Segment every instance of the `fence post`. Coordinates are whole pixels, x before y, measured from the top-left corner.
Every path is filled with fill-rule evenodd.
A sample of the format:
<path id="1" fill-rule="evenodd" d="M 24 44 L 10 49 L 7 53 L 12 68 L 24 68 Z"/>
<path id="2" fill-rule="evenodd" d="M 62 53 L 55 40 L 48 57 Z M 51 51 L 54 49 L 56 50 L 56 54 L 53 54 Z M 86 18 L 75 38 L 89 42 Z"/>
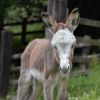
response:
<path id="1" fill-rule="evenodd" d="M 88 62 L 86 63 L 82 63 L 81 67 L 82 69 L 83 75 L 86 75 L 87 77 L 88 73 Z M 90 47 L 84 47 L 82 51 L 82 57 L 84 57 L 88 56 L 90 51 Z M 90 39 L 90 36 L 84 36 L 84 40 L 88 41 L 86 40 Z"/>
<path id="2" fill-rule="evenodd" d="M 1 48 L 0 53 L 0 97 L 5 97 L 7 93 L 9 80 L 9 74 L 10 70 L 11 58 L 12 54 L 11 56 L 12 52 L 12 33 L 8 31 L 4 30 L 1 32 L 1 39 L 0 43 L 1 41 L 0 48 Z"/>
<path id="3" fill-rule="evenodd" d="M 26 42 L 26 37 L 27 25 L 27 18 L 24 18 L 22 24 L 22 35 L 21 40 L 22 44 L 25 44 Z"/>

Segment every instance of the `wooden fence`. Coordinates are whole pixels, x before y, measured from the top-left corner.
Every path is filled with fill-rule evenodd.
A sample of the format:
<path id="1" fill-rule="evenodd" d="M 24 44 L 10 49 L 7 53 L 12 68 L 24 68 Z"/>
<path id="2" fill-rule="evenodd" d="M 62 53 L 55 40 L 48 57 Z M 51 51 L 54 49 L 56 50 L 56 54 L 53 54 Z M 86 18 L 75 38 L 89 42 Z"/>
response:
<path id="1" fill-rule="evenodd" d="M 19 72 L 20 68 L 20 64 L 19 66 L 11 66 L 11 59 L 13 60 L 20 59 L 21 55 L 21 53 L 11 55 L 13 54 L 11 54 L 12 50 L 12 43 L 13 43 L 12 39 L 12 35 L 13 33 L 9 31 L 5 31 L 7 30 L 1 32 L 0 47 L 0 95 L 2 96 L 6 96 L 8 88 L 9 78 L 9 73 L 12 73 Z M 82 54 L 80 55 L 75 55 L 73 61 L 73 63 L 81 63 L 83 67 L 87 68 L 89 61 L 92 59 L 93 55 L 94 54 L 89 55 L 90 47 L 91 46 L 95 46 L 100 47 L 100 39 L 96 40 L 95 39 L 91 39 L 91 37 L 86 36 L 84 37 L 77 37 L 77 43 L 76 48 L 82 48 Z M 25 43 L 26 41 L 26 35 L 29 34 L 42 33 L 45 31 L 43 30 L 35 31 L 31 32 L 27 32 L 26 30 L 27 26 L 27 24 L 37 23 L 41 23 L 41 19 L 40 18 L 36 19 L 38 18 L 34 19 L 32 22 L 28 22 L 25 18 L 23 21 L 23 22 L 7 24 L 5 24 L 5 26 L 20 25 L 22 25 L 22 31 L 21 33 L 17 33 L 13 34 L 16 36 L 17 35 L 21 35 L 22 39 L 21 38 L 22 43 Z M 14 84 L 13 85 L 17 84 L 17 79 L 13 80 L 10 80 L 10 84 Z M 80 24 L 90 25 L 91 24 L 86 24 L 86 22 L 82 21 L 84 19 L 82 19 Z M 100 54 L 96 54 L 96 55 L 99 59 L 100 62 Z M 91 22 L 90 20 L 86 21 L 89 23 L 89 21 Z M 96 25 L 95 27 L 99 27 L 98 26 L 97 24 Z M 96 22 L 95 23 L 99 23 L 97 22 Z"/>
<path id="2" fill-rule="evenodd" d="M 34 24 L 37 23 L 42 23 L 42 21 L 40 17 L 35 17 L 37 18 L 34 17 L 30 19 L 25 18 L 21 21 L 13 23 L 8 23 L 4 24 L 4 27 L 8 27 L 8 29 L 10 25 L 10 27 L 15 26 L 16 26 L 20 25 L 21 27 L 21 32 L 17 32 L 12 35 L 17 36 L 21 36 L 21 43 L 24 44 L 25 44 L 26 40 L 26 35 L 33 34 L 44 33 L 44 30 L 28 31 L 27 30 L 28 25 Z"/>
<path id="3" fill-rule="evenodd" d="M 86 66 L 91 60 L 94 56 L 94 54 L 88 55 L 88 50 L 90 49 L 87 49 L 91 46 L 100 46 L 100 39 L 97 40 L 93 39 L 87 39 L 79 37 L 77 37 L 78 42 L 76 46 L 76 48 L 85 48 L 83 50 L 83 54 L 79 56 L 80 55 L 75 55 L 73 59 L 73 63 L 79 63 L 83 65 L 81 66 L 85 66 L 86 68 Z M 16 66 L 16 67 L 11 66 L 11 70 L 9 70 L 13 73 L 14 72 L 19 72 L 20 68 L 20 66 Z M 17 54 L 14 54 L 12 57 L 12 59 L 20 59 L 21 55 L 21 53 Z M 18 80 L 10 80 L 10 83 L 14 85 L 17 84 Z M 95 54 L 96 58 L 97 56 L 99 61 L 100 61 L 100 54 Z M 86 72 L 85 72 L 86 74 L 88 73 Z"/>
<path id="4" fill-rule="evenodd" d="M 0 97 L 5 96 L 6 96 L 8 89 L 9 79 L 10 75 L 11 61 L 13 60 L 12 57 L 12 50 L 13 44 L 12 46 L 13 42 L 13 36 L 17 36 L 17 35 L 21 36 L 21 43 L 24 44 L 26 43 L 26 35 L 29 34 L 33 34 L 44 33 L 44 30 L 31 31 L 27 32 L 27 26 L 31 24 L 40 23 L 41 23 L 41 19 L 39 18 L 35 18 L 31 21 L 26 20 L 28 19 L 23 19 L 23 21 L 21 22 L 14 23 L 10 23 L 4 24 L 4 30 L 0 32 Z M 10 31 L 9 25 L 10 27 L 13 26 L 17 26 L 15 25 L 20 25 L 22 29 L 21 28 L 22 32 L 17 33 L 13 33 L 12 31 Z"/>

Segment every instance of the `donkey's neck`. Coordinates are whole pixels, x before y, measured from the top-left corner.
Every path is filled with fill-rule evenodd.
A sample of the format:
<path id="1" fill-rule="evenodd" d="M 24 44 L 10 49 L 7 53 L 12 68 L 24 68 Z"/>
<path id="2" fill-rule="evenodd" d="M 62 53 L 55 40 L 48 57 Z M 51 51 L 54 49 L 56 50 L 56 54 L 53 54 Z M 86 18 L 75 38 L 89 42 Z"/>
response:
<path id="1" fill-rule="evenodd" d="M 54 73 L 55 71 L 55 73 L 58 72 L 59 68 L 59 59 L 58 54 L 56 48 L 51 45 L 51 41 L 47 51 L 47 58 L 46 58 L 47 64 L 49 62 L 49 64 L 46 65 L 51 65 L 46 67 L 48 67 L 48 69 L 50 69 L 50 72 Z M 48 55 L 51 59 L 48 60 Z M 51 54 L 51 58 L 50 56 Z M 50 67 L 51 68 L 49 68 L 49 67 Z"/>

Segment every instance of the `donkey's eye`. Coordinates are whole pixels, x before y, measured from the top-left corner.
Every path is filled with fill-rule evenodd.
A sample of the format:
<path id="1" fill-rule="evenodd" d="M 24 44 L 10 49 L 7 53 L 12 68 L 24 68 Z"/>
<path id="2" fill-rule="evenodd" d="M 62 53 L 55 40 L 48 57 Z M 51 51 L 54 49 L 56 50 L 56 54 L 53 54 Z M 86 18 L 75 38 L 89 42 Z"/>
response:
<path id="1" fill-rule="evenodd" d="M 58 49 L 56 48 L 58 47 L 54 46 L 55 49 Z"/>

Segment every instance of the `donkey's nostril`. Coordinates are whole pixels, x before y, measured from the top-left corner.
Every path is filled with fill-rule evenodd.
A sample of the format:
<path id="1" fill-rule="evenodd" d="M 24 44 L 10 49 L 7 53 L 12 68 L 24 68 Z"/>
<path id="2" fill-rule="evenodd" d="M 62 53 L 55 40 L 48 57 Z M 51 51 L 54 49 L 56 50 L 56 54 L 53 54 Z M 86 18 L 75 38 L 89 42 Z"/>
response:
<path id="1" fill-rule="evenodd" d="M 70 65 L 68 65 L 67 67 L 69 70 L 70 66 Z"/>
<path id="2" fill-rule="evenodd" d="M 64 66 L 60 66 L 59 68 L 63 73 L 67 73 L 68 72 L 70 68 L 70 64 L 68 64 Z"/>
<path id="3" fill-rule="evenodd" d="M 62 69 L 63 73 L 67 73 L 68 69 L 64 68 L 63 67 L 63 71 Z"/>
<path id="4" fill-rule="evenodd" d="M 63 68 L 59 67 L 60 69 L 63 73 L 67 73 L 68 69 L 67 68 Z"/>

